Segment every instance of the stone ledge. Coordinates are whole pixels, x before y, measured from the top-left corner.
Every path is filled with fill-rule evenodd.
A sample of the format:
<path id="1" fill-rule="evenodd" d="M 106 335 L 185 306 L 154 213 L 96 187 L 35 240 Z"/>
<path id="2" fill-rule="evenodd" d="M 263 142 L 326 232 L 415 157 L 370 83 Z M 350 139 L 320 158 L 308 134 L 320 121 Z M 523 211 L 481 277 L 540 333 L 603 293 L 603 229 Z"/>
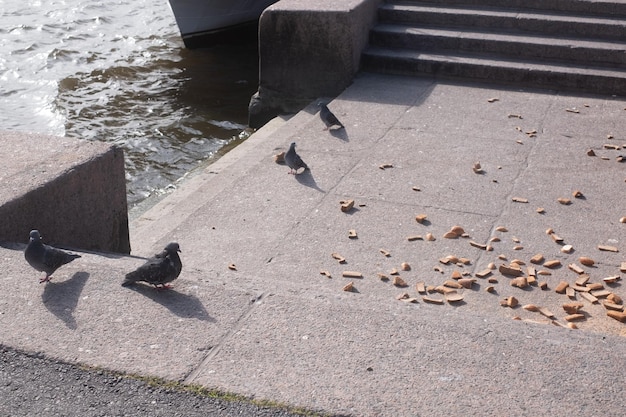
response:
<path id="1" fill-rule="evenodd" d="M 0 216 L 3 220 L 0 229 L 0 241 L 15 242 L 27 242 L 30 229 L 39 229 L 46 243 L 79 249 L 123 253 L 129 253 L 130 249 L 123 150 L 113 145 L 99 142 L 90 142 L 68 138 L 13 132 L 0 132 L 0 157 L 4 165 L 0 177 Z"/>
<path id="2" fill-rule="evenodd" d="M 259 90 L 252 98 L 249 109 L 249 123 L 251 127 L 258 128 L 277 115 L 283 113 L 295 113 L 320 96 L 335 97 L 349 85 L 360 66 L 361 52 L 368 43 L 369 31 L 376 19 L 378 6 L 382 0 L 350 0 L 334 1 L 326 0 L 313 3 L 301 0 L 282 0 L 265 10 L 259 21 Z"/>

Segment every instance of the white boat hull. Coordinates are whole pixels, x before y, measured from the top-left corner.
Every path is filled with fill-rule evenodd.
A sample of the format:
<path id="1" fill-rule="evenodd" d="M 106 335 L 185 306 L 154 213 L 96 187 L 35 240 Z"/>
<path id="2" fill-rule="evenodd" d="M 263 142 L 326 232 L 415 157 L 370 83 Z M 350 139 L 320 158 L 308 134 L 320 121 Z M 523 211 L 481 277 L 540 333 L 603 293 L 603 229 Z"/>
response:
<path id="1" fill-rule="evenodd" d="M 210 39 L 212 35 L 225 37 L 221 32 L 230 31 L 236 37 L 238 31 L 244 26 L 256 26 L 263 10 L 278 0 L 168 0 L 183 40 L 188 47 L 199 46 L 200 39 Z"/>

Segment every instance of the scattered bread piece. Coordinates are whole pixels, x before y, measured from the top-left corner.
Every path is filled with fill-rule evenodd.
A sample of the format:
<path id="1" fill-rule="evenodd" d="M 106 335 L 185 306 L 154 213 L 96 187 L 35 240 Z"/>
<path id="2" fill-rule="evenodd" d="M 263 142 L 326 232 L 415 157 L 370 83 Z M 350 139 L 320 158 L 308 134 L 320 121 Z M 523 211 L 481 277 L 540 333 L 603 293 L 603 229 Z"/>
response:
<path id="1" fill-rule="evenodd" d="M 471 246 L 484 250 L 488 249 L 486 244 L 481 244 L 477 242 L 473 241 L 471 241 L 469 242 Z"/>
<path id="2" fill-rule="evenodd" d="M 569 269 L 578 274 L 583 274 L 584 272 L 584 271 L 581 267 L 574 263 L 572 263 L 568 265 L 568 267 Z"/>
<path id="3" fill-rule="evenodd" d="M 595 261 L 591 258 L 582 256 L 582 257 L 579 258 L 579 261 L 582 265 L 590 267 L 594 265 L 595 263 Z"/>
<path id="4" fill-rule="evenodd" d="M 516 307 L 519 303 L 518 299 L 516 297 L 512 296 L 511 296 L 501 300 L 500 305 L 512 308 Z"/>
<path id="5" fill-rule="evenodd" d="M 508 264 L 510 265 L 501 264 L 498 269 L 501 274 L 511 276 L 519 277 L 523 275 L 523 272 L 520 266 L 516 264 Z"/>
<path id="6" fill-rule="evenodd" d="M 462 294 L 454 293 L 453 294 L 449 294 L 445 295 L 445 298 L 450 304 L 460 302 L 463 300 L 463 296 Z"/>
<path id="7" fill-rule="evenodd" d="M 624 310 L 624 306 L 619 304 L 613 303 L 607 300 L 605 300 L 602 304 L 607 310 L 622 311 Z"/>
<path id="8" fill-rule="evenodd" d="M 282 163 L 286 162 L 284 160 L 285 151 L 283 151 L 275 155 L 274 156 L 274 161 L 277 163 Z"/>
<path id="9" fill-rule="evenodd" d="M 584 306 L 584 304 L 580 302 L 569 302 L 571 303 L 566 303 L 562 305 L 563 310 L 567 313 L 570 314 L 574 314 L 578 313 L 580 309 Z"/>
<path id="10" fill-rule="evenodd" d="M 580 292 L 581 297 L 593 304 L 597 303 L 598 301 L 598 299 L 594 296 L 591 294 L 587 292 Z"/>
<path id="11" fill-rule="evenodd" d="M 626 323 L 626 312 L 620 312 L 612 310 L 608 310 L 607 312 L 607 316 L 608 316 L 623 323 Z"/>
<path id="12" fill-rule="evenodd" d="M 408 287 L 408 285 L 401 277 L 397 276 L 396 275 L 393 279 L 393 285 L 397 287 Z"/>
<path id="13" fill-rule="evenodd" d="M 452 288 L 459 289 L 464 287 L 461 284 L 454 280 L 446 280 L 443 285 L 447 287 Z"/>
<path id="14" fill-rule="evenodd" d="M 521 276 L 523 277 L 518 277 L 510 281 L 510 285 L 513 286 L 520 288 L 525 288 L 529 285 L 527 279 L 528 278 Z"/>
<path id="15" fill-rule="evenodd" d="M 340 207 L 341 211 L 345 213 L 350 211 L 353 209 L 355 201 L 351 199 L 349 200 L 344 200 L 340 201 Z"/>
<path id="16" fill-rule="evenodd" d="M 607 296 L 607 300 L 613 303 L 618 304 L 622 304 L 623 302 L 622 298 L 616 294 L 614 293 L 611 294 Z"/>
<path id="17" fill-rule="evenodd" d="M 591 277 L 587 274 L 581 273 L 577 278 L 575 282 L 575 284 L 579 286 L 583 286 L 586 285 L 590 278 Z"/>
<path id="18" fill-rule="evenodd" d="M 607 297 L 611 294 L 613 294 L 610 291 L 606 290 L 597 290 L 595 291 L 591 291 L 591 295 L 592 295 L 597 298 L 602 298 Z"/>
<path id="19" fill-rule="evenodd" d="M 479 278 L 485 278 L 492 274 L 492 271 L 489 269 L 485 269 L 475 273 L 475 276 Z"/>
<path id="20" fill-rule="evenodd" d="M 427 218 L 427 215 L 425 214 L 417 214 L 415 218 L 418 223 L 423 224 Z"/>
<path id="21" fill-rule="evenodd" d="M 568 205 L 572 204 L 572 202 L 569 198 L 559 197 L 561 198 L 557 198 L 557 200 L 560 204 L 564 205 Z"/>
<path id="22" fill-rule="evenodd" d="M 543 266 L 547 268 L 552 268 L 550 269 L 556 268 L 561 266 L 561 264 L 560 260 L 556 259 L 552 260 L 550 260 L 543 263 Z"/>
<path id="23" fill-rule="evenodd" d="M 461 286 L 467 289 L 471 289 L 474 283 L 475 283 L 475 279 L 467 278 L 461 278 L 463 279 L 459 279 L 458 282 Z"/>
<path id="24" fill-rule="evenodd" d="M 556 292 L 560 294 L 565 294 L 566 289 L 570 286 L 569 285 L 566 281 L 562 281 L 556 286 L 555 291 Z"/>
<path id="25" fill-rule="evenodd" d="M 344 257 L 337 253 L 331 253 L 331 257 L 332 257 L 337 260 L 340 264 L 345 263 L 346 263 L 346 259 Z"/>
<path id="26" fill-rule="evenodd" d="M 430 296 L 423 296 L 422 298 L 424 302 L 432 304 L 442 305 L 444 304 L 444 300 L 443 299 L 428 297 Z"/>
<path id="27" fill-rule="evenodd" d="M 543 254 L 539 253 L 535 255 L 530 259 L 530 261 L 531 263 L 536 264 L 540 264 L 544 262 L 544 258 Z"/>
<path id="28" fill-rule="evenodd" d="M 544 307 L 539 307 L 538 312 L 548 318 L 553 318 L 555 317 L 553 313 L 548 309 Z"/>
<path id="29" fill-rule="evenodd" d="M 584 314 L 578 313 L 574 313 L 576 314 L 571 314 L 564 317 L 564 320 L 568 321 L 568 322 L 585 320 L 586 318 Z"/>

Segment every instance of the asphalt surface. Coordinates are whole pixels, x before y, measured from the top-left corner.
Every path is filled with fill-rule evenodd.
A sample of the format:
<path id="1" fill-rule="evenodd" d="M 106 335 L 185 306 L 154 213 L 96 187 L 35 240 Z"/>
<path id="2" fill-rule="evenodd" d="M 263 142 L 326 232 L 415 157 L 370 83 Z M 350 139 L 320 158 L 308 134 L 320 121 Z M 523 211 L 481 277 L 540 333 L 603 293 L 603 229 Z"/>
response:
<path id="1" fill-rule="evenodd" d="M 175 416 L 198 417 L 215 416 L 224 417 L 247 416 L 270 417 L 292 417 L 306 415 L 322 415 L 302 410 L 296 413 L 278 407 L 260 407 L 248 401 L 234 399 L 228 400 L 207 395 L 198 395 L 182 389 L 170 389 L 160 386 L 164 381 L 149 383 L 135 377 L 123 375 L 101 370 L 94 370 L 50 359 L 42 355 L 24 353 L 5 346 L 0 346 L 0 415 L 8 417 L 31 416 L 49 417 L 70 416 L 96 417 L 135 416 Z"/>

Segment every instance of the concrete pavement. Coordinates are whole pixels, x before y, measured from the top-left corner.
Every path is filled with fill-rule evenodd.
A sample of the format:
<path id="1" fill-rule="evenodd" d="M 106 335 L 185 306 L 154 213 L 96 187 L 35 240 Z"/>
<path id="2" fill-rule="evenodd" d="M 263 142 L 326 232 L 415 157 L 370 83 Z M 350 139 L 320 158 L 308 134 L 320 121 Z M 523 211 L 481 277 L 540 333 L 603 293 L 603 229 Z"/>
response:
<path id="1" fill-rule="evenodd" d="M 134 291 L 120 286 L 124 273 L 142 263 L 142 259 L 89 253 L 58 271 L 52 284 L 40 285 L 16 244 L 0 248 L 5 293 L 0 299 L 1 343 L 28 351 L 40 351 L 50 357 L 123 371 L 172 379 L 342 415 L 376 416 L 459 415 L 597 415 L 622 412 L 625 404 L 626 325 L 607 316 L 605 307 L 582 298 L 582 290 L 572 295 L 583 304 L 584 320 L 576 322 L 579 330 L 567 329 L 562 304 L 573 300 L 554 291 L 561 280 L 573 286 L 580 275 L 567 267 L 574 262 L 607 291 L 626 299 L 621 268 L 624 258 L 626 169 L 617 157 L 626 154 L 626 101 L 609 97 L 565 95 L 548 91 L 521 91 L 475 84 L 454 84 L 430 79 L 363 74 L 329 105 L 347 129 L 325 132 L 314 104 L 287 121 L 277 119 L 210 166 L 192 176 L 173 193 L 130 224 L 133 255 L 150 256 L 175 239 L 182 247 L 183 273 L 170 292 L 138 286 Z M 512 277 L 493 271 L 488 278 L 475 277 L 493 262 L 496 266 L 520 259 L 525 276 L 532 257 L 539 253 L 562 264 L 554 269 L 535 264 L 548 288 L 511 286 Z M 456 271 L 476 281 L 470 289 L 460 288 L 461 303 L 427 304 L 415 284 L 441 286 Z M 272 157 L 293 142 L 311 170 L 294 177 Z M 500 306 L 500 301 L 510 296 L 550 311 L 559 326 L 538 312 Z M 391 278 L 394 267 L 409 287 L 401 288 L 379 278 L 379 273 Z M 453 226 L 461 225 L 468 236 L 450 240 L 442 236 Z M 469 259 L 469 264 L 444 264 L 439 261 L 449 255 Z M 340 210 L 340 200 L 355 199 L 355 208 L 347 214 Z M 579 264 L 580 255 L 595 259 L 593 268 Z M 359 271 L 364 278 L 342 278 L 342 271 Z M 405 291 L 418 302 L 409 303 L 395 299 Z M 558 244 L 545 231 L 550 228 L 565 241 Z M 469 242 L 492 245 L 493 251 L 482 250 Z M 612 275 L 622 279 L 613 285 L 602 281 Z M 350 280 L 355 284 L 352 293 L 341 290 Z M 420 225 L 414 217 L 425 213 L 428 220 Z M 347 260 L 342 265 L 330 254 L 338 253 Z M 619 252 L 599 251 L 599 245 L 616 248 Z M 348 230 L 355 229 L 359 238 L 349 239 Z M 570 198 L 570 205 L 559 204 L 557 198 Z M 434 291 L 428 297 L 443 300 L 444 296 Z M 572 253 L 561 251 L 565 244 L 572 244 Z M 482 174 L 471 169 L 480 160 Z"/>

